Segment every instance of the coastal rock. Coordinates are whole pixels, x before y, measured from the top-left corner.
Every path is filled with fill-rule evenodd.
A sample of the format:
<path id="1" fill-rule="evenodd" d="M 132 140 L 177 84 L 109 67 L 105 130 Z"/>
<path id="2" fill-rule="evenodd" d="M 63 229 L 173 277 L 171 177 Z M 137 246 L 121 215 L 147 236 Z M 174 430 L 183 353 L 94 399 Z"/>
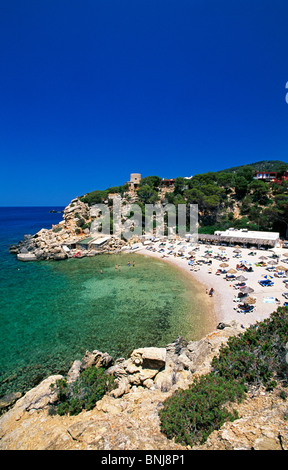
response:
<path id="1" fill-rule="evenodd" d="M 42 409 L 49 404 L 53 404 L 57 399 L 57 394 L 55 389 L 51 387 L 58 380 L 64 377 L 61 375 L 55 375 L 49 377 L 41 382 L 39 385 L 29 391 L 21 398 L 17 400 L 14 406 L 1 417 L 1 424 L 0 428 L 2 431 L 0 435 L 0 440 L 5 433 L 5 430 L 9 429 L 16 421 L 21 420 L 22 416 L 27 412 L 32 412 Z"/>
<path id="2" fill-rule="evenodd" d="M 159 369 L 165 365 L 166 357 L 166 348 L 146 347 L 148 348 L 142 348 L 134 350 L 131 355 L 131 360 L 136 366 L 140 366 L 140 365 L 144 368 Z"/>
<path id="3" fill-rule="evenodd" d="M 288 430 L 286 418 L 287 416 L 287 402 L 280 398 L 280 390 L 275 389 L 272 393 L 267 393 L 262 387 L 253 398 L 249 398 L 244 402 L 237 406 L 233 403 L 233 407 L 237 409 L 240 418 L 232 422 L 226 422 L 218 431 L 214 431 L 203 445 L 196 448 L 202 450 L 272 450 L 288 450 Z"/>
<path id="4" fill-rule="evenodd" d="M 129 392 L 130 388 L 134 386 L 142 386 L 151 388 L 153 384 L 153 380 L 160 370 L 165 366 L 166 354 L 166 348 L 159 348 L 151 347 L 149 348 L 141 348 L 134 350 L 131 354 L 130 358 L 126 360 L 122 358 L 115 364 L 107 370 L 107 374 L 113 375 L 116 379 L 116 383 L 118 384 L 117 389 L 112 391 L 111 393 L 115 398 Z"/>
<path id="5" fill-rule="evenodd" d="M 21 396 L 21 393 L 19 392 L 12 392 L 0 398 L 0 412 L 2 408 L 3 409 L 7 408 L 17 401 Z"/>
<path id="6" fill-rule="evenodd" d="M 78 377 L 79 377 L 81 369 L 81 361 L 79 360 L 75 360 L 77 361 L 74 361 L 71 367 L 68 372 L 67 377 L 67 382 L 70 383 L 75 382 Z"/>
<path id="7" fill-rule="evenodd" d="M 191 450 L 168 439 L 161 432 L 158 412 L 166 398 L 170 396 L 176 388 L 187 388 L 192 382 L 194 377 L 207 372 L 212 358 L 227 341 L 230 333 L 234 335 L 241 330 L 235 325 L 230 325 L 222 329 L 218 329 L 199 341 L 187 342 L 180 337 L 166 347 L 165 351 L 153 351 L 146 348 L 134 350 L 129 359 L 120 358 L 106 371 L 117 375 L 120 384 L 113 394 L 105 395 L 92 410 L 82 412 L 76 416 L 61 416 L 48 414 L 49 405 L 55 403 L 56 397 L 52 386 L 62 375 L 49 377 L 23 397 L 17 400 L 15 405 L 0 418 L 0 450 L 7 450 L 43 450 L 181 450 Z M 241 403 L 232 405 L 238 410 L 239 418 L 232 422 L 226 422 L 218 431 L 214 431 L 203 445 L 195 446 L 192 450 L 237 450 L 241 449 L 270 450 L 288 450 L 287 403 L 281 396 L 281 389 L 268 392 L 263 388 L 251 395 Z M 139 387 L 131 383 L 128 370 L 139 377 L 144 364 L 152 366 L 157 361 L 157 367 L 163 365 L 153 379 L 146 378 Z M 82 361 L 75 361 L 68 373 L 68 379 L 74 381 L 80 372 Z M 97 362 L 100 352 L 95 350 L 87 355 L 83 365 Z M 197 347 L 201 348 L 202 352 L 197 354 Z M 186 363 L 187 359 L 194 365 Z"/>
<path id="8" fill-rule="evenodd" d="M 86 368 L 94 366 L 94 367 L 98 368 L 102 367 L 107 368 L 113 363 L 113 359 L 108 353 L 104 353 L 97 350 L 94 350 L 92 353 L 88 351 L 86 351 L 86 352 L 80 366 L 81 370 L 85 370 Z"/>
<path id="9" fill-rule="evenodd" d="M 67 254 L 63 252 L 55 252 L 53 256 L 54 260 L 63 260 L 67 258 Z"/>

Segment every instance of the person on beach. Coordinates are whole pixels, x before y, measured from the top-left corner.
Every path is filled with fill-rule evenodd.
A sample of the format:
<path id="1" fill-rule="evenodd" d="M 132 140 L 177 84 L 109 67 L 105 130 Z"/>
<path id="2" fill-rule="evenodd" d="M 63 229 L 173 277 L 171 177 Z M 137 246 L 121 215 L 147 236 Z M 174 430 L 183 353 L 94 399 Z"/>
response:
<path id="1" fill-rule="evenodd" d="M 121 269 L 120 264 L 119 266 L 119 269 L 118 269 L 120 273 Z"/>
<path id="2" fill-rule="evenodd" d="M 103 271 L 101 267 L 100 273 L 103 274 Z"/>
<path id="3" fill-rule="evenodd" d="M 117 270 L 117 264 L 115 264 L 115 270 Z"/>
<path id="4" fill-rule="evenodd" d="M 133 261 L 133 268 L 135 265 L 135 261 Z"/>
<path id="5" fill-rule="evenodd" d="M 128 267 L 130 267 L 130 263 L 131 264 L 129 260 L 128 262 Z"/>
<path id="6" fill-rule="evenodd" d="M 212 297 L 214 293 L 214 289 L 212 287 L 209 292 L 210 297 Z"/>

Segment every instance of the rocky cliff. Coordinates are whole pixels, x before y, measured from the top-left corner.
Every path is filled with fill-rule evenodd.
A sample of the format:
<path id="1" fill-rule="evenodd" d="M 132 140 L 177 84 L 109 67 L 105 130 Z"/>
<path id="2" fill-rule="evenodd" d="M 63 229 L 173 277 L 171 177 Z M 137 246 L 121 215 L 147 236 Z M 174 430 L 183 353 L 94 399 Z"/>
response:
<path id="1" fill-rule="evenodd" d="M 0 418 L 0 450 L 27 449 L 68 450 L 72 449 L 97 450 L 184 450 L 190 449 L 169 440 L 161 433 L 158 412 L 164 401 L 179 387 L 185 389 L 192 383 L 195 377 L 210 371 L 212 358 L 218 353 L 221 345 L 226 343 L 230 335 L 238 335 L 242 330 L 237 323 L 230 325 L 219 324 L 217 329 L 199 341 L 186 342 L 183 338 L 179 337 L 165 348 L 141 348 L 134 351 L 128 359 L 122 358 L 115 361 L 107 354 L 96 351 L 86 353 L 82 361 L 75 361 L 68 374 L 68 381 L 74 381 L 82 370 L 90 366 L 104 366 L 115 378 L 117 388 L 101 399 L 91 411 L 83 411 L 77 416 L 59 416 L 52 411 L 57 397 L 55 391 L 50 385 L 63 376 L 50 376 L 20 399 Z M 261 389 L 256 393 L 248 395 L 247 399 L 237 407 L 240 418 L 233 422 L 225 423 L 220 430 L 212 433 L 205 444 L 194 449 L 224 450 L 239 449 L 288 449 L 287 403 L 279 396 L 279 389 L 269 393 Z"/>
<path id="2" fill-rule="evenodd" d="M 82 202 L 80 198 L 76 198 L 63 210 L 63 220 L 50 229 L 42 229 L 35 234 L 31 235 L 25 235 L 24 240 L 15 245 L 10 246 L 10 254 L 16 254 L 19 261 L 56 260 L 61 260 L 72 257 L 94 256 L 101 253 L 110 252 L 118 252 L 126 243 L 122 240 L 120 236 L 111 236 L 105 245 L 96 249 L 92 246 L 87 246 L 83 249 L 79 248 L 78 243 L 82 240 L 92 236 L 91 231 L 91 225 L 99 216 L 98 212 L 93 211 L 93 206 L 89 207 L 87 203 Z M 101 233 L 93 232 L 93 238 L 102 237 Z"/>

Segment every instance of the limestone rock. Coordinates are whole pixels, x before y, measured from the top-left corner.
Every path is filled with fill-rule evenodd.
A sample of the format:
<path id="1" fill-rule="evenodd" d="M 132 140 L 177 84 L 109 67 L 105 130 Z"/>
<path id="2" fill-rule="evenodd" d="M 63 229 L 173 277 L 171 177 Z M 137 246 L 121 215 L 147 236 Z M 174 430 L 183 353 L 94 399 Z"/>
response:
<path id="1" fill-rule="evenodd" d="M 113 363 L 113 358 L 107 353 L 103 353 L 95 349 L 92 353 L 88 351 L 86 351 L 85 355 L 81 364 L 81 370 L 85 370 L 86 368 L 94 366 L 98 368 L 102 367 L 107 368 Z"/>
<path id="2" fill-rule="evenodd" d="M 81 368 L 81 361 L 79 360 L 75 360 L 77 361 L 74 361 L 71 367 L 68 372 L 67 377 L 67 382 L 70 383 L 75 382 L 75 380 L 79 377 Z"/>
<path id="3" fill-rule="evenodd" d="M 19 392 L 12 392 L 0 398 L 0 410 L 3 409 L 7 408 L 13 404 L 17 400 L 21 397 L 21 393 Z"/>
<path id="4" fill-rule="evenodd" d="M 159 369 L 165 365 L 166 357 L 166 348 L 146 347 L 148 348 L 142 348 L 134 350 L 131 355 L 131 360 L 136 366 L 140 365 L 144 368 Z"/>
<path id="5" fill-rule="evenodd" d="M 78 416 L 68 416 L 48 415 L 49 405 L 55 403 L 56 395 L 50 386 L 63 376 L 53 376 L 48 378 L 17 401 L 12 408 L 0 417 L 0 450 L 30 449 L 41 450 L 158 450 L 191 450 L 168 439 L 160 430 L 159 410 L 163 405 L 164 400 L 171 395 L 176 388 L 187 388 L 196 375 L 208 372 L 212 357 L 219 352 L 221 345 L 227 342 L 229 335 L 239 334 L 239 326 L 231 324 L 223 329 L 218 329 L 199 341 L 187 342 L 180 337 L 166 347 L 165 351 L 153 351 L 148 348 L 136 349 L 128 359 L 120 358 L 105 371 L 114 375 L 118 384 L 118 388 L 101 399 L 91 411 L 82 411 Z M 232 404 L 240 418 L 232 422 L 226 422 L 218 431 L 214 431 L 202 446 L 195 446 L 192 450 L 238 450 L 243 449 L 288 450 L 287 401 L 282 398 L 284 390 L 280 386 L 268 393 L 264 388 L 250 395 L 241 403 Z M 84 362 L 75 361 L 68 374 L 68 381 L 77 378 L 81 365 L 100 364 L 104 355 L 97 350 L 87 354 Z M 147 370 L 156 375 L 152 378 L 145 378 Z M 139 386 L 134 385 L 133 380 L 139 381 Z M 151 369 L 145 367 L 149 364 Z"/>
<path id="6" fill-rule="evenodd" d="M 29 391 L 21 398 L 17 400 L 15 405 L 1 418 L 1 428 L 4 432 L 6 427 L 9 423 L 10 420 L 15 421 L 19 420 L 25 412 L 29 412 L 42 409 L 49 404 L 53 404 L 57 399 L 57 393 L 55 388 L 51 387 L 55 384 L 57 380 L 58 380 L 64 377 L 61 375 L 55 375 L 49 377 L 41 382 L 39 385 Z"/>

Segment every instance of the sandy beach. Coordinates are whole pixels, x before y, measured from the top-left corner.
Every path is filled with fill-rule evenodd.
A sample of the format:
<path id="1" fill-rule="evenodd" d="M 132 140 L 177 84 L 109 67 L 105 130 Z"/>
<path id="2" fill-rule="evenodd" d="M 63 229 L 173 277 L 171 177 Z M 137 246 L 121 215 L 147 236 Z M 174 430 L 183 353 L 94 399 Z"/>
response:
<path id="1" fill-rule="evenodd" d="M 203 296 L 209 297 L 210 288 L 214 289 L 210 311 L 211 325 L 216 325 L 220 322 L 230 322 L 234 320 L 246 327 L 266 318 L 287 300 L 282 294 L 288 291 L 288 286 L 283 281 L 288 279 L 284 270 L 281 275 L 278 265 L 288 270 L 288 260 L 285 254 L 288 250 L 280 248 L 266 250 L 227 246 L 219 246 L 200 244 L 193 246 L 185 241 L 178 241 L 172 244 L 168 242 L 159 242 L 140 248 L 136 253 L 157 258 L 165 262 L 171 263 L 184 270 L 195 279 L 198 285 L 203 291 Z M 226 279 L 226 275 L 235 277 L 242 276 L 246 277 L 245 285 L 254 290 L 242 298 L 238 298 L 239 292 L 243 295 L 239 287 L 240 281 L 236 279 Z M 258 281 L 263 281 L 267 275 L 275 285 L 262 287 Z M 253 311 L 244 313 L 241 307 L 248 299 L 249 304 L 253 306 Z M 223 271 L 219 275 L 219 270 Z"/>

